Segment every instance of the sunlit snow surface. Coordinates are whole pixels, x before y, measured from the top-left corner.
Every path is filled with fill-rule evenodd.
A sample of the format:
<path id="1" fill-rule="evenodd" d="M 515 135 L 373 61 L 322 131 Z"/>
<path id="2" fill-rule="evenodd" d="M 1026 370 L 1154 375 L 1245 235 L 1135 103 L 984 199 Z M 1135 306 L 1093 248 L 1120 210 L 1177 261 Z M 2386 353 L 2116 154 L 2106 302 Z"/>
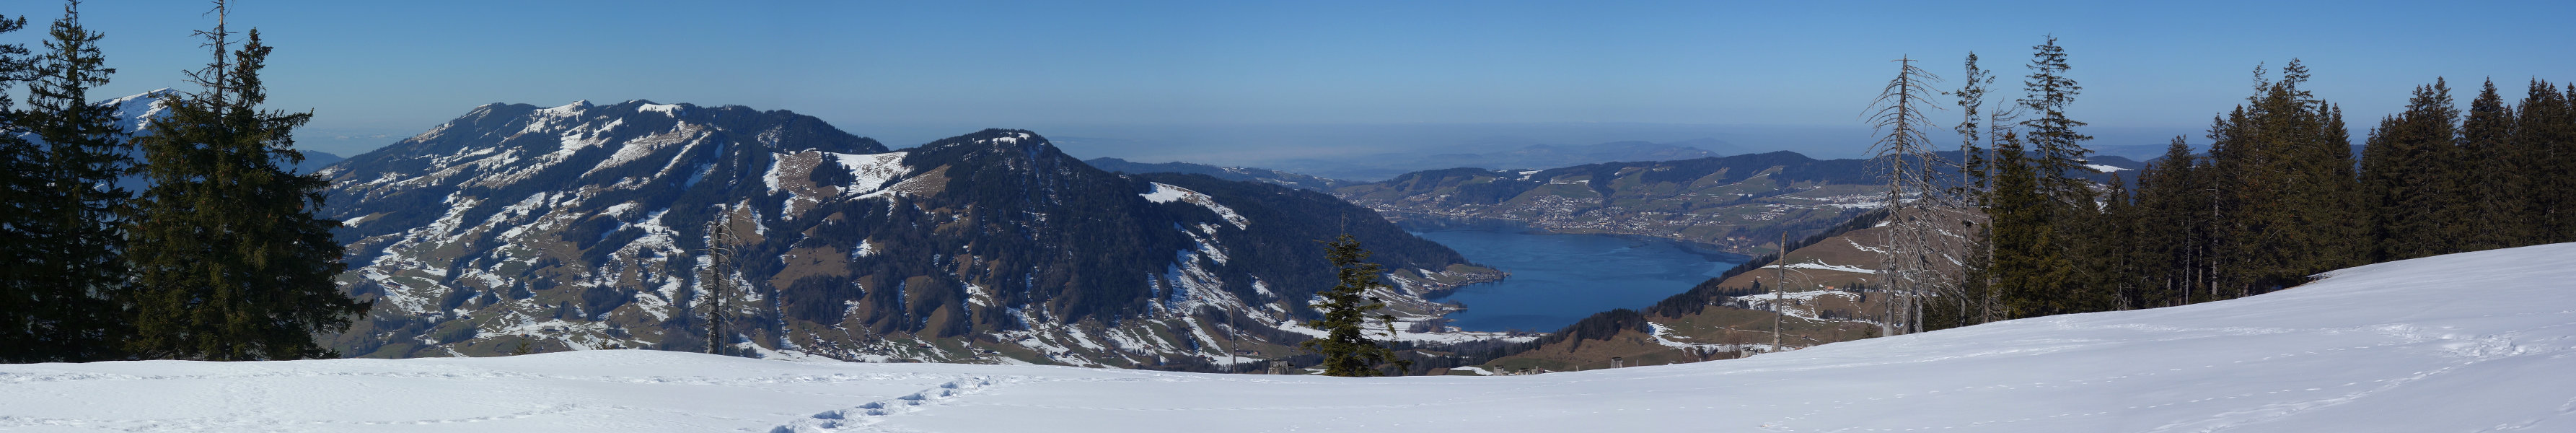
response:
<path id="1" fill-rule="evenodd" d="M 2436 257 L 2349 269 L 2309 286 L 2246 299 L 2152 310 L 2052 317 L 1839 344 L 1731 361 L 1505 377 L 1340 378 L 1189 374 L 1026 366 L 796 362 L 643 351 L 595 351 L 502 358 L 209 363 L 164 361 L 0 366 L 0 429 L 15 431 L 898 431 L 952 432 L 1377 431 L 2188 432 L 2215 431 L 2352 432 L 2576 431 L 2576 288 L 2576 243 Z"/>

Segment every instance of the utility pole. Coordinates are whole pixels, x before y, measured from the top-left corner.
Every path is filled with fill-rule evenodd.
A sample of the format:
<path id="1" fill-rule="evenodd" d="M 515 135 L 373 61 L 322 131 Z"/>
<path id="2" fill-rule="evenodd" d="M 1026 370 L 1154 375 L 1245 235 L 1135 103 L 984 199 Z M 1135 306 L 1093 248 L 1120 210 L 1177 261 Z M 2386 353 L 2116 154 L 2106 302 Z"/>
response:
<path id="1" fill-rule="evenodd" d="M 725 287 L 731 279 L 726 269 L 734 252 L 733 246 L 735 239 L 731 226 L 727 222 L 730 216 L 730 209 L 724 205 L 717 205 L 717 217 L 710 222 L 707 250 L 710 258 L 710 266 L 706 278 L 702 280 L 702 286 L 707 287 L 706 300 L 702 302 L 708 322 L 707 343 L 707 353 L 722 355 L 725 329 L 723 322 Z"/>
<path id="2" fill-rule="evenodd" d="M 1774 297 L 1772 305 L 1775 312 L 1775 319 L 1772 342 L 1769 351 L 1779 351 L 1781 342 L 1781 325 L 1785 310 L 1782 304 L 1782 292 L 1786 286 L 1785 269 L 1786 255 L 1790 249 L 1786 242 L 1787 230 L 1780 234 L 1779 249 L 1774 265 L 1775 269 L 1775 281 L 1772 290 Z"/>

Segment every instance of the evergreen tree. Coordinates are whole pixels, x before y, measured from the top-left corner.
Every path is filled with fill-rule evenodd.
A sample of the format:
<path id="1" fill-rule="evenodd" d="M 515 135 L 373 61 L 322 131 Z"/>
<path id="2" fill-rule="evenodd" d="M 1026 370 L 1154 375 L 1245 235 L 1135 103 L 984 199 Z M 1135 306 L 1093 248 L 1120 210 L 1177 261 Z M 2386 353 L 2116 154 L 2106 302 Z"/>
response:
<path id="1" fill-rule="evenodd" d="M 1378 278 L 1384 271 L 1381 265 L 1366 261 L 1372 253 L 1362 248 L 1356 237 L 1346 234 L 1327 244 L 1327 259 L 1336 269 L 1337 285 L 1316 295 L 1324 301 L 1311 307 L 1321 312 L 1321 319 L 1307 321 L 1305 325 L 1328 333 L 1327 337 L 1307 340 L 1300 345 L 1321 354 L 1326 375 L 1349 377 L 1367 377 L 1384 375 L 1379 366 L 1391 362 L 1398 373 L 1410 367 L 1410 361 L 1397 359 L 1394 352 L 1366 335 L 1365 327 L 1369 311 L 1384 308 L 1384 304 L 1366 294 L 1369 289 L 1386 287 Z M 1387 323 L 1386 333 L 1394 334 L 1391 316 L 1381 316 Z"/>
<path id="2" fill-rule="evenodd" d="M 2057 45 L 2057 38 L 2049 36 L 2044 44 L 2033 46 L 2034 53 L 2028 67 L 2032 73 L 2026 76 L 2024 98 L 2019 102 L 2022 108 L 2035 117 L 2022 121 L 2020 125 L 2027 131 L 2023 137 L 2035 153 L 2040 185 L 2050 198 L 2070 208 L 2081 204 L 2088 208 L 2093 201 L 2089 181 L 2069 174 L 2090 172 L 2084 165 L 2091 152 L 2080 144 L 2092 138 L 2075 130 L 2088 124 L 2068 118 L 2066 110 L 2082 88 L 2065 74 L 2071 69 L 2063 48 Z"/>
<path id="3" fill-rule="evenodd" d="M 2205 266 L 2202 240 L 2208 227 L 2205 216 L 2210 213 L 2207 190 L 2198 179 L 2197 161 L 2184 139 L 2178 136 L 2173 139 L 2166 152 L 2139 173 L 2135 208 L 2138 240 L 2147 258 L 2142 260 L 2142 283 L 2148 288 L 2140 296 L 2140 305 L 2147 307 L 2173 306 L 2189 303 L 2192 290 L 2199 286 L 2196 277 Z"/>
<path id="4" fill-rule="evenodd" d="M 2359 155 L 2355 154 L 2348 124 L 2339 105 L 2325 105 L 2326 119 L 2320 139 L 2311 149 L 2323 153 L 2324 157 L 2311 161 L 2307 172 L 2320 177 L 2325 186 L 2319 197 L 2331 206 L 2312 219 L 2318 226 L 2319 248 L 2332 248 L 2322 254 L 2323 262 L 2311 266 L 2316 272 L 2371 263 L 2368 236 L 2368 214 L 2358 177 Z"/>
<path id="5" fill-rule="evenodd" d="M 2358 244 L 2352 241 L 2357 230 L 2350 167 L 2348 135 L 2343 132 L 2338 110 L 2299 87 L 2311 74 L 2298 60 L 2290 62 L 2279 81 L 2267 81 L 2258 67 L 2256 94 L 2212 126 L 2214 178 L 2223 218 L 2216 218 L 2215 236 L 2227 240 L 2221 256 L 2231 258 L 2218 268 L 2222 296 L 2244 296 L 2298 284 L 2314 273 L 2356 264 Z"/>
<path id="6" fill-rule="evenodd" d="M 2371 211 L 2370 224 L 2374 242 L 2372 262 L 2410 259 L 2460 251 L 2461 221 L 2470 217 L 2460 176 L 2454 173 L 2458 156 L 2455 121 L 2460 117 L 2443 79 L 2431 85 L 2417 87 L 2405 111 L 2383 119 L 2379 127 L 2373 130 L 2366 145 L 2361 176 L 2363 195 Z"/>
<path id="7" fill-rule="evenodd" d="M 2080 311 L 2107 311 L 2141 308 L 2135 291 L 2137 248 L 2137 211 L 2124 182 L 2117 173 L 2112 173 L 2112 178 L 2100 196 L 2100 212 L 2076 213 L 2076 217 L 2090 220 L 2074 226 L 2085 240 L 2071 245 L 2076 249 L 2072 257 L 2082 277 L 2078 290 L 2071 291 L 2070 307 Z"/>
<path id="8" fill-rule="evenodd" d="M 2003 318 L 1998 313 L 1999 298 L 1994 288 L 1996 283 L 1993 263 L 1992 225 L 1969 220 L 1961 225 L 1971 236 L 1966 249 L 1972 253 L 1964 255 L 1961 261 L 1961 277 L 1946 301 L 1926 304 L 1926 331 L 1982 324 Z"/>
<path id="9" fill-rule="evenodd" d="M 44 189 L 43 179 L 33 175 L 41 165 L 43 154 L 34 144 L 21 136 L 28 131 L 20 121 L 11 87 L 26 79 L 30 66 L 29 51 L 21 44 L 0 44 L 0 239 L 22 240 L 35 238 L 38 216 L 34 192 Z M 32 310 L 42 305 L 36 301 L 34 277 L 41 274 L 37 260 L 45 253 L 34 242 L 0 242 L 0 362 L 23 362 L 41 359 L 42 355 L 28 348 L 40 347 L 39 338 L 30 321 Z M 25 28 L 25 17 L 0 16 L 0 36 Z"/>
<path id="10" fill-rule="evenodd" d="M 91 104 L 87 89 L 107 84 L 112 69 L 105 68 L 97 43 L 101 36 L 80 26 L 77 1 L 66 3 L 64 16 L 51 24 L 45 54 L 37 60 L 27 93 L 30 109 L 17 114 L 17 121 L 43 140 L 43 158 L 31 172 L 47 182 L 24 199 L 34 214 L 26 237 L 19 240 L 44 252 L 28 258 L 38 268 L 21 279 L 36 306 L 25 313 L 35 341 L 0 350 L 0 358 L 36 361 L 80 361 L 112 358 L 111 340 L 122 334 L 112 329 L 123 323 L 111 298 L 121 291 L 125 277 L 117 215 L 122 213 L 132 195 L 114 184 L 130 166 L 124 132 L 117 124 L 116 107 Z"/>
<path id="11" fill-rule="evenodd" d="M 2570 106 L 2567 96 L 2549 82 L 2533 79 L 2519 108 L 2513 145 L 2529 164 L 2524 172 L 2529 176 L 2529 214 L 2533 219 L 2533 232 L 2527 244 L 2538 244 L 2576 241 L 2576 116 L 2570 116 L 2576 108 Z"/>
<path id="12" fill-rule="evenodd" d="M 2030 160 L 2016 133 L 2007 133 L 1998 139 L 1994 148 L 1996 176 L 1988 213 L 1992 225 L 1991 240 L 1994 257 L 1989 268 L 2001 306 L 2003 319 L 2034 317 L 2073 312 L 2068 306 L 2074 298 L 2063 292 L 2074 273 L 2073 266 L 2063 254 L 2051 214 L 2058 208 L 2043 190 L 2040 172 L 2043 162 Z"/>
<path id="13" fill-rule="evenodd" d="M 2471 183 L 2464 188 L 2476 217 L 2463 222 L 2462 251 L 2473 251 L 2523 245 L 2535 230 L 2528 202 L 2533 195 L 2527 177 L 2535 167 L 2526 167 L 2522 162 L 2528 159 L 2513 144 L 2515 116 L 2511 107 L 2506 106 L 2492 80 L 2487 80 L 2477 97 L 2471 103 L 2460 129 L 2458 166 L 2452 170 Z"/>
<path id="14" fill-rule="evenodd" d="M 351 300 L 331 279 L 345 269 L 341 249 L 328 232 L 340 223 L 312 215 L 322 207 L 325 178 L 288 172 L 303 156 L 292 147 L 291 131 L 309 120 L 310 114 L 261 109 L 266 90 L 259 74 L 272 50 L 253 29 L 237 48 L 223 23 L 226 7 L 219 1 L 214 11 L 219 23 L 210 31 L 197 32 L 214 51 L 213 62 L 190 75 L 202 90 L 165 99 L 170 118 L 153 123 L 151 136 L 138 139 L 148 158 L 143 170 L 154 184 L 143 196 L 130 230 L 134 240 L 129 252 L 137 274 L 134 323 L 138 334 L 128 344 L 144 357 L 213 360 L 297 359 L 335 356 L 315 341 L 316 334 L 339 333 L 372 304 Z"/>

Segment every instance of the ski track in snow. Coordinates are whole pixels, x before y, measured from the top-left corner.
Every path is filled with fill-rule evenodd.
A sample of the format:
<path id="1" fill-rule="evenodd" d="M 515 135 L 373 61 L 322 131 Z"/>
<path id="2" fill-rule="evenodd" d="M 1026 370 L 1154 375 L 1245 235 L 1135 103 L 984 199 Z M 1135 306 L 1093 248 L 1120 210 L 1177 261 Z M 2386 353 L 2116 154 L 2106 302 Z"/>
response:
<path id="1" fill-rule="evenodd" d="M 2399 431 L 2415 432 L 2576 431 L 2576 324 L 2575 243 L 2444 256 L 2346 269 L 2308 286 L 2250 298 L 2160 309 L 2043 317 L 1912 335 L 1847 342 L 1725 361 L 1522 376 L 1358 378 L 1201 374 L 1038 366 L 886 364 L 761 360 L 638 350 L 584 351 L 498 358 L 208 363 L 173 361 L 0 365 L 0 431 L 629 431 L 870 432 L 1396 431 L 2127 432 Z"/>

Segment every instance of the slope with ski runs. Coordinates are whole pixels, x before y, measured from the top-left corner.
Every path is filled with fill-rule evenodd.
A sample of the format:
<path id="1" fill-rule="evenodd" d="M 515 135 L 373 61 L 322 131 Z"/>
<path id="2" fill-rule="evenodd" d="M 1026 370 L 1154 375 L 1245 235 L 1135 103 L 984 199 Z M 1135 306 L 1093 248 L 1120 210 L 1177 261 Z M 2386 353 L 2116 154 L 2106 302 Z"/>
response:
<path id="1" fill-rule="evenodd" d="M 1737 360 L 1524 376 L 1371 378 L 1196 374 L 1033 366 L 795 362 L 633 350 L 588 351 L 496 358 L 211 363 L 162 361 L 0 366 L 0 429 L 23 431 L 1019 431 L 1076 432 L 1179 431 L 1734 431 L 1835 432 L 2576 431 L 2576 291 L 2566 290 L 2576 271 L 2576 243 L 2439 256 L 2346 269 L 2310 285 L 2250 298 L 2151 310 L 2057 316 L 1842 343 Z"/>

